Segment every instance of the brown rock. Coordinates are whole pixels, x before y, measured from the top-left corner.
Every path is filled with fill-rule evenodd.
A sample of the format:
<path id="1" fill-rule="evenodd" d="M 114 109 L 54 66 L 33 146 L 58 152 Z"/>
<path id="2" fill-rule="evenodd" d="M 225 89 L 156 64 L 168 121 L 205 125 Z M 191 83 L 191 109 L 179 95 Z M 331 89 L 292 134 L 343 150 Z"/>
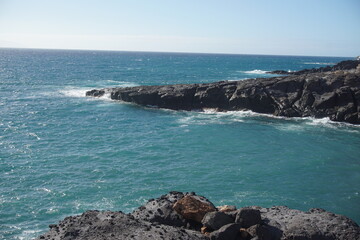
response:
<path id="1" fill-rule="evenodd" d="M 213 204 L 206 199 L 195 195 L 194 196 L 188 195 L 187 195 L 175 203 L 173 207 L 174 210 L 181 215 L 186 219 L 195 221 L 201 223 L 201 221 L 206 213 L 209 212 L 216 211 L 216 209 Z"/>
<path id="2" fill-rule="evenodd" d="M 217 208 L 219 212 L 230 212 L 236 210 L 236 206 L 230 205 L 225 205 L 221 206 L 218 206 Z"/>
<path id="3" fill-rule="evenodd" d="M 211 231 L 205 226 L 204 225 L 201 229 L 201 233 L 205 235 L 205 236 L 209 236 L 209 235 Z"/>

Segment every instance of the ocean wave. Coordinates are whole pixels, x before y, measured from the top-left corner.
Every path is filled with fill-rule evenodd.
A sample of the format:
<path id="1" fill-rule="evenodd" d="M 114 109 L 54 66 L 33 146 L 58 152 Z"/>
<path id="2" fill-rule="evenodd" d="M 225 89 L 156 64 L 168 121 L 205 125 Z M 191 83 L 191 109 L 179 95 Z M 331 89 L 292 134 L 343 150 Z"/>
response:
<path id="1" fill-rule="evenodd" d="M 95 88 L 99 88 L 106 87 L 108 88 L 113 87 L 132 87 L 137 86 L 139 85 L 131 82 L 127 82 L 112 80 L 104 80 L 97 83 L 97 86 L 91 87 L 67 87 L 58 91 L 62 96 L 79 98 L 84 97 L 86 96 L 86 92 Z M 110 99 L 110 94 L 105 94 L 104 96 L 100 97 L 100 99 Z M 43 95 L 52 95 L 52 93 L 43 93 Z"/>
<path id="2" fill-rule="evenodd" d="M 132 82 L 120 81 L 109 79 L 110 80 L 105 80 L 97 82 L 95 87 L 100 87 L 98 88 L 105 87 L 131 87 L 138 86 L 140 85 Z"/>
<path id="3" fill-rule="evenodd" d="M 227 79 L 225 80 L 231 82 L 236 81 L 241 81 L 246 80 L 251 78 L 239 78 L 237 79 Z"/>
<path id="4" fill-rule="evenodd" d="M 321 62 L 306 62 L 303 64 L 314 65 L 335 65 L 335 63 L 331 63 Z"/>
<path id="5" fill-rule="evenodd" d="M 35 229 L 31 230 L 23 230 L 21 234 L 17 236 L 17 239 L 22 240 L 26 240 L 33 239 L 37 236 L 38 236 L 41 231 L 40 229 Z"/>
<path id="6" fill-rule="evenodd" d="M 94 88 L 79 88 L 75 87 L 77 88 L 69 88 L 61 90 L 59 90 L 59 94 L 66 97 L 78 98 L 82 98 L 86 97 L 86 92 L 93 89 Z M 95 100 L 99 99 L 104 100 L 111 100 L 111 99 L 110 93 L 106 93 L 102 96 L 97 98 L 90 98 L 88 99 Z"/>
<path id="7" fill-rule="evenodd" d="M 86 95 L 86 91 L 88 91 L 92 89 L 90 88 L 72 87 L 68 87 L 68 88 L 60 90 L 59 91 L 60 94 L 67 97 L 77 97 L 77 98 L 81 97 L 85 97 Z"/>
<path id="8" fill-rule="evenodd" d="M 342 122 L 335 122 L 327 118 L 299 117 L 295 117 L 291 118 L 280 116 L 276 116 L 269 114 L 258 113 L 248 110 L 241 111 L 237 111 L 217 112 L 216 109 L 204 109 L 204 111 L 194 111 L 190 113 L 186 116 L 179 119 L 178 121 L 181 127 L 187 126 L 193 124 L 197 125 L 216 124 L 228 124 L 238 122 L 245 122 L 254 121 L 262 119 L 262 123 L 274 126 L 276 129 L 286 131 L 304 131 L 309 129 L 309 127 L 316 126 L 318 127 L 334 129 L 343 131 L 360 133 L 360 126 Z M 273 121 L 269 121 L 263 122 L 264 118 L 273 119 Z"/>
<path id="9" fill-rule="evenodd" d="M 268 71 L 261 70 L 257 69 L 249 71 L 241 71 L 242 73 L 249 74 L 267 74 Z"/>

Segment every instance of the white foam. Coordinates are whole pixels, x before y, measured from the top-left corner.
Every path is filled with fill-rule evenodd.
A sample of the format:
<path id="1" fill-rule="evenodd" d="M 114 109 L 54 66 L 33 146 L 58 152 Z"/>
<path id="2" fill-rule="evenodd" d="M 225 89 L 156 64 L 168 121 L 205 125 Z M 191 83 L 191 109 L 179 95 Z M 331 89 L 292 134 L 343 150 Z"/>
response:
<path id="1" fill-rule="evenodd" d="M 348 132 L 355 132 L 359 133 L 360 127 L 360 125 L 356 125 L 344 122 L 337 122 L 333 121 L 328 118 L 321 118 L 317 119 L 310 117 L 305 117 L 307 118 L 302 118 L 300 119 L 306 120 L 306 124 L 309 125 L 314 126 L 318 126 L 336 129 L 339 129 L 344 130 Z"/>
<path id="2" fill-rule="evenodd" d="M 188 116 L 182 118 L 178 120 L 181 126 L 195 124 L 195 125 L 218 124 L 225 124 L 237 122 L 245 122 L 253 118 L 261 117 L 263 118 L 278 119 L 279 121 L 274 122 L 272 121 L 268 123 L 272 125 L 279 130 L 288 131 L 303 131 L 309 128 L 305 127 L 316 126 L 340 130 L 349 132 L 353 132 L 360 133 L 360 126 L 342 122 L 336 122 L 332 121 L 328 118 L 322 118 L 318 119 L 310 117 L 295 117 L 289 118 L 281 116 L 276 116 L 268 114 L 257 113 L 249 110 L 237 111 L 217 112 L 216 109 L 204 109 L 204 111 L 198 112 L 200 111 L 188 113 Z"/>
<path id="3" fill-rule="evenodd" d="M 20 240 L 28 240 L 33 239 L 42 231 L 38 229 L 34 229 L 36 230 L 24 230 L 17 238 Z"/>
<path id="4" fill-rule="evenodd" d="M 187 114 L 187 116 L 182 118 L 178 120 L 181 126 L 193 124 L 197 125 L 216 124 L 227 124 L 237 122 L 244 122 L 244 118 L 251 116 L 259 116 L 262 114 L 255 113 L 251 111 L 235 111 L 221 112 L 217 112 L 216 109 L 212 109 L 208 108 L 210 109 L 205 109 L 201 112 L 197 111 L 193 111 Z"/>
<path id="5" fill-rule="evenodd" d="M 247 74 L 267 74 L 267 71 L 256 69 L 255 70 L 247 71 L 240 71 Z"/>
<path id="6" fill-rule="evenodd" d="M 236 79 L 227 79 L 226 81 L 232 82 L 233 81 L 240 81 L 249 79 L 251 78 L 240 78 Z"/>
<path id="7" fill-rule="evenodd" d="M 79 98 L 86 97 L 86 92 L 91 90 L 95 88 L 103 88 L 124 87 L 131 87 L 140 86 L 137 84 L 132 82 L 120 81 L 113 80 L 109 79 L 111 80 L 104 80 L 97 82 L 96 86 L 88 87 L 75 87 L 77 86 L 72 87 L 68 86 L 63 89 L 59 90 L 58 93 L 63 96 L 70 97 Z M 99 98 L 105 100 L 111 99 L 110 98 L 110 94 L 106 94 L 103 96 Z M 46 92 L 41 94 L 46 96 L 53 95 L 55 94 L 50 92 Z"/>
<path id="8" fill-rule="evenodd" d="M 59 212 L 59 209 L 55 207 L 49 207 L 51 208 L 47 209 L 46 213 L 49 214 L 51 214 Z"/>
<path id="9" fill-rule="evenodd" d="M 78 97 L 76 98 L 85 97 L 86 95 L 86 91 L 92 90 L 89 88 L 71 87 L 73 88 L 69 87 L 68 87 L 64 89 L 59 91 L 60 94 L 64 96 L 71 97 Z"/>
<path id="10" fill-rule="evenodd" d="M 45 188 L 36 188 L 37 191 L 43 191 L 49 193 L 53 192 L 51 191 L 53 190 L 48 189 L 44 187 Z"/>
<path id="11" fill-rule="evenodd" d="M 35 133 L 28 133 L 29 136 L 32 136 L 36 138 L 37 140 L 41 140 L 41 138 Z"/>
<path id="12" fill-rule="evenodd" d="M 335 63 L 331 63 L 321 62 L 306 62 L 303 64 L 316 65 L 335 65 Z"/>

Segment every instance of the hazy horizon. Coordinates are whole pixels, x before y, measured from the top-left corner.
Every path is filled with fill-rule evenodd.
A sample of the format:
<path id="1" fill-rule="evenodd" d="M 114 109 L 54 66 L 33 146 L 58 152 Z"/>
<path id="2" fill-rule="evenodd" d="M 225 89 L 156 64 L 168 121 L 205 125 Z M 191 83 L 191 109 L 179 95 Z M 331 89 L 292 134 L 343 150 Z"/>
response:
<path id="1" fill-rule="evenodd" d="M 0 47 L 0 49 L 17 50 L 39 50 L 60 51 L 86 51 L 113 52 L 134 53 L 154 53 L 175 54 L 191 54 L 218 55 L 243 55 L 264 56 L 281 56 L 288 57 L 292 56 L 297 57 L 315 57 L 344 58 L 355 58 L 360 55 L 348 56 L 330 56 L 308 55 L 300 55 L 272 54 L 262 54 L 240 53 L 232 53 L 210 52 L 187 52 L 165 51 L 148 51 L 126 50 L 113 50 L 91 49 L 80 49 L 52 48 L 35 48 L 7 47 Z"/>

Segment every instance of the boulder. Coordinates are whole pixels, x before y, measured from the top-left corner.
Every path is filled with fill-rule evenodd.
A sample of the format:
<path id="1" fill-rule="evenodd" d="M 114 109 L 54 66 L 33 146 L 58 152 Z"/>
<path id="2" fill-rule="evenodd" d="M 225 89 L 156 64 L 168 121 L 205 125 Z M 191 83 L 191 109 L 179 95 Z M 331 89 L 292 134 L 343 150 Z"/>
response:
<path id="1" fill-rule="evenodd" d="M 256 237 L 257 238 L 261 240 L 277 240 L 281 239 L 282 235 L 282 231 L 281 231 L 277 228 L 270 226 L 266 224 L 256 224 L 258 225 L 254 225 L 246 229 L 246 230 L 251 237 L 254 238 Z"/>
<path id="2" fill-rule="evenodd" d="M 216 231 L 212 232 L 209 236 L 211 240 L 236 240 L 240 239 L 241 235 L 240 234 L 240 228 L 241 228 L 240 224 L 232 223 L 231 223 L 222 227 Z"/>
<path id="3" fill-rule="evenodd" d="M 201 223 L 202 220 L 206 213 L 211 212 L 216 210 L 215 206 L 209 201 L 205 198 L 201 196 L 193 195 L 186 195 L 186 196 L 179 200 L 174 204 L 173 209 L 178 213 L 184 218 L 188 220 L 192 220 L 196 222 Z"/>
<path id="4" fill-rule="evenodd" d="M 209 212 L 204 216 L 202 220 L 202 224 L 206 227 L 212 230 L 216 230 L 227 224 L 234 223 L 234 219 L 228 215 L 223 212 L 219 212 L 213 211 L 215 212 Z"/>
<path id="5" fill-rule="evenodd" d="M 242 228 L 248 228 L 251 226 L 262 223 L 261 222 L 261 218 L 260 211 L 256 209 L 250 208 L 241 208 L 238 212 L 236 216 L 235 222 L 240 224 Z"/>

